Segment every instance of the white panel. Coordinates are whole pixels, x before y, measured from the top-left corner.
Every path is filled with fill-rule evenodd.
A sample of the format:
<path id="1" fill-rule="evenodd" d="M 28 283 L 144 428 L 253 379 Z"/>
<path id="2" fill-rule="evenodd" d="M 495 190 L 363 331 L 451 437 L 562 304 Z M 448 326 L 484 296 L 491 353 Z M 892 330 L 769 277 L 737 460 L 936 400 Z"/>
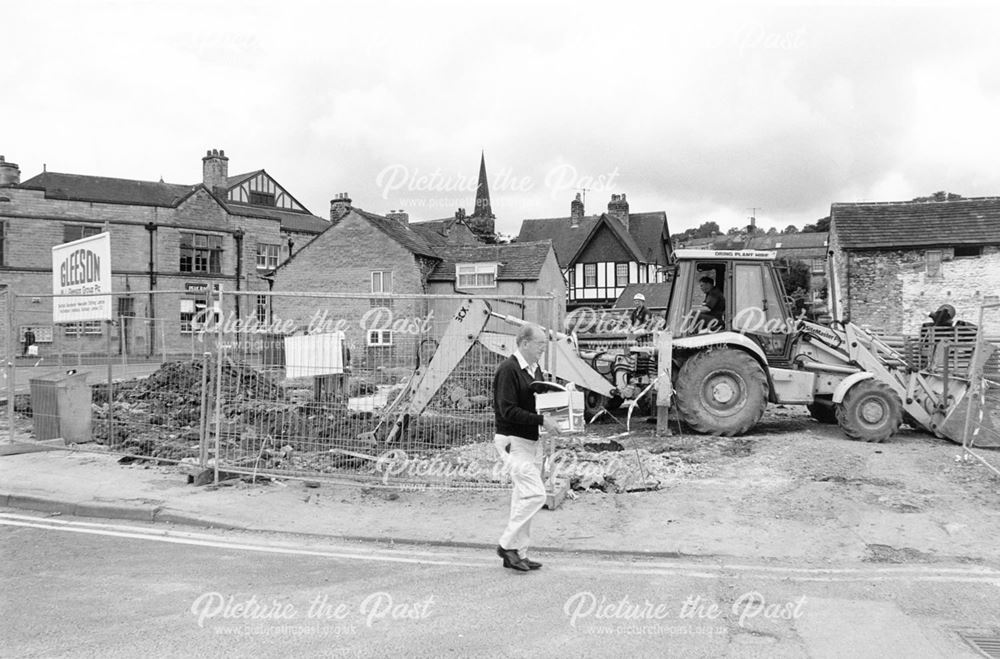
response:
<path id="1" fill-rule="evenodd" d="M 286 378 L 293 378 L 344 373 L 343 352 L 344 332 L 332 332 L 320 334 L 284 337 L 286 368 Z"/>
<path id="2" fill-rule="evenodd" d="M 629 283 L 634 283 L 640 281 L 639 273 L 640 265 L 635 262 L 629 262 Z"/>

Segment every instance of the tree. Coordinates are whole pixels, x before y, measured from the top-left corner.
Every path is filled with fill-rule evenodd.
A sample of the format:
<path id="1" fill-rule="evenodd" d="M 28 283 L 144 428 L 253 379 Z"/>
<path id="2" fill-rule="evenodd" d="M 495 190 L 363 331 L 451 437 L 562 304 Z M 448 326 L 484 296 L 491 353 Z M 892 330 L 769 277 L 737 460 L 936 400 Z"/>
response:
<path id="1" fill-rule="evenodd" d="M 798 233 L 798 230 L 796 226 L 792 224 L 785 227 L 785 229 L 780 233 L 785 234 L 793 234 Z"/>
<path id="2" fill-rule="evenodd" d="M 714 221 L 706 221 L 699 226 L 698 228 L 693 230 L 693 238 L 702 238 L 713 237 L 722 234 L 719 225 Z"/>
<path id="3" fill-rule="evenodd" d="M 767 235 L 770 236 L 778 235 L 778 230 L 774 227 L 768 228 Z"/>
<path id="4" fill-rule="evenodd" d="M 743 232 L 743 228 L 739 227 L 731 227 L 726 233 L 727 236 L 735 236 L 739 235 Z"/>
<path id="5" fill-rule="evenodd" d="M 801 233 L 825 232 L 829 232 L 830 218 L 829 216 L 819 220 L 814 224 L 808 224 L 803 227 Z"/>
<path id="6" fill-rule="evenodd" d="M 964 199 L 960 195 L 944 191 L 939 191 L 929 196 L 915 198 L 911 201 L 918 202 L 940 202 Z"/>

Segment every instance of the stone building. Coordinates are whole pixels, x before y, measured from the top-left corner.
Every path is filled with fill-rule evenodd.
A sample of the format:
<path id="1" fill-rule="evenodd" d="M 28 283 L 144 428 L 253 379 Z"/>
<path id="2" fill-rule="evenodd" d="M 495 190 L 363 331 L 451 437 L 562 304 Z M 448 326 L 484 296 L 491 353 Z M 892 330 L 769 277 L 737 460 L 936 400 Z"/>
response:
<path id="1" fill-rule="evenodd" d="M 555 296 L 557 323 L 563 321 L 565 288 L 550 242 L 509 245 L 484 245 L 477 242 L 464 223 L 432 222 L 409 225 L 404 212 L 382 216 L 351 207 L 344 215 L 273 273 L 272 317 L 283 323 L 291 322 L 300 332 L 344 330 L 355 362 L 412 364 L 413 352 L 425 338 L 439 338 L 458 307 L 459 299 L 429 299 L 421 296 L 475 294 L 496 298 L 498 312 L 546 325 L 551 324 L 551 304 L 523 304 L 509 296 Z M 280 293 L 315 292 L 331 294 L 306 298 Z"/>
<path id="2" fill-rule="evenodd" d="M 613 194 L 604 214 L 586 216 L 582 199 L 578 193 L 571 205 L 569 217 L 523 220 L 517 242 L 551 240 L 560 266 L 564 273 L 568 292 L 567 306 L 571 309 L 584 306 L 609 309 L 630 283 L 658 283 L 664 281 L 664 269 L 668 265 L 672 251 L 666 212 L 631 213 L 625 194 Z"/>
<path id="3" fill-rule="evenodd" d="M 975 322 L 984 296 L 995 295 L 1000 291 L 1000 197 L 986 197 L 939 201 L 863 203 L 834 203 L 831 208 L 828 269 L 830 274 L 830 294 L 831 312 L 836 320 L 847 320 L 893 334 L 916 334 L 929 313 L 946 303 L 954 306 L 959 319 Z M 994 334 L 1000 331 L 1000 324 L 994 314 L 986 318 L 986 332 Z"/>
<path id="4" fill-rule="evenodd" d="M 22 182 L 17 165 L 0 161 L 0 282 L 7 284 L 19 295 L 14 322 L 18 342 L 28 326 L 33 329 L 42 354 L 56 352 L 103 353 L 107 348 L 107 326 L 100 322 L 52 326 L 51 299 L 43 296 L 52 292 L 51 247 L 107 230 L 111 234 L 115 324 L 110 332 L 114 352 L 141 355 L 203 351 L 197 340 L 199 321 L 210 315 L 210 293 L 220 288 L 231 291 L 267 291 L 268 283 L 259 276 L 273 270 L 290 254 L 289 241 L 304 243 L 330 223 L 312 215 L 262 169 L 230 178 L 225 152 L 211 149 L 202 159 L 202 181 L 194 184 L 176 184 L 45 171 Z M 218 312 L 245 318 L 266 316 L 266 298 L 250 295 Z"/>

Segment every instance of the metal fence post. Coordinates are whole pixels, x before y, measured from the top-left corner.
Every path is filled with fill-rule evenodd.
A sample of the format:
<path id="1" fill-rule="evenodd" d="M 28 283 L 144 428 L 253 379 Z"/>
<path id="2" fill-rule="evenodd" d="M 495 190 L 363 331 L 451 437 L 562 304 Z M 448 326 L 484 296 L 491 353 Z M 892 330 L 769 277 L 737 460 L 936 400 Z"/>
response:
<path id="1" fill-rule="evenodd" d="M 209 424 L 207 407 L 209 398 L 208 391 L 208 371 L 211 366 L 211 353 L 207 351 L 203 354 L 203 360 L 201 384 L 199 432 L 199 464 L 203 469 L 207 466 L 208 444 L 208 430 Z"/>
<path id="2" fill-rule="evenodd" d="M 114 418 L 113 405 L 113 372 L 112 357 L 113 353 L 112 340 L 113 321 L 110 320 L 106 322 L 107 339 L 106 343 L 107 347 L 107 353 L 106 357 L 107 365 L 107 390 L 108 412 L 107 422 L 108 430 L 108 447 L 115 447 L 113 416 Z"/>
<path id="3" fill-rule="evenodd" d="M 12 288 L 8 285 L 6 288 L 8 332 L 6 336 L 8 389 L 7 396 L 7 413 L 9 436 L 9 441 L 14 442 L 14 406 L 16 369 L 15 364 L 16 345 L 14 341 L 15 331 L 15 322 L 14 305 L 16 299 Z"/>
<path id="4" fill-rule="evenodd" d="M 221 416 L 223 344 L 222 339 L 222 322 L 216 322 L 216 398 L 214 414 L 215 436 L 214 485 L 219 485 L 219 463 L 221 459 Z M 212 296 L 210 290 L 208 298 L 208 311 L 214 319 L 214 308 L 211 304 Z M 223 288 L 221 285 L 218 292 L 219 308 L 223 309 Z"/>

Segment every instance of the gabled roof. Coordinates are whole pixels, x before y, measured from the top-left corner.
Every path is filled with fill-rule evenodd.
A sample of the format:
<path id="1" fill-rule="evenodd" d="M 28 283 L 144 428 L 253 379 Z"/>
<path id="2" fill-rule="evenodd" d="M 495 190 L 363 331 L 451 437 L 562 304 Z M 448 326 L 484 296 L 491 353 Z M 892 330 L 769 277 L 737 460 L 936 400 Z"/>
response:
<path id="1" fill-rule="evenodd" d="M 415 254 L 435 258 L 440 258 L 431 244 L 423 236 L 397 220 L 391 219 L 352 207 L 351 212 L 355 213 L 367 220 L 397 242 Z"/>
<path id="2" fill-rule="evenodd" d="M 246 173 L 227 177 L 227 181 L 226 188 L 230 189 L 259 174 L 264 173 L 263 168 Z"/>
<path id="3" fill-rule="evenodd" d="M 532 242 L 540 240 L 551 240 L 561 268 L 568 267 L 586 244 L 604 218 L 628 250 L 635 253 L 637 262 L 667 264 L 667 248 L 663 241 L 669 242 L 666 212 L 660 211 L 647 213 L 630 213 L 628 232 L 615 217 L 605 214 L 580 218 L 578 226 L 572 227 L 570 217 L 523 220 L 517 242 Z"/>
<path id="4" fill-rule="evenodd" d="M 262 217 L 280 220 L 282 230 L 300 233 L 308 233 L 317 234 L 321 233 L 331 226 L 330 222 L 322 218 L 305 212 L 266 206 L 254 205 L 229 201 L 225 204 L 234 214 L 253 217 Z"/>
<path id="5" fill-rule="evenodd" d="M 482 245 L 476 246 L 450 245 L 440 252 L 444 260 L 438 264 L 428 277 L 428 281 L 456 281 L 456 263 L 476 263 L 495 262 L 499 264 L 497 280 L 533 281 L 538 279 L 547 256 L 552 247 L 550 241 L 529 242 L 504 245 Z"/>
<path id="6" fill-rule="evenodd" d="M 411 230 L 417 233 L 435 247 L 446 246 L 454 243 L 463 226 L 467 229 L 468 244 L 479 244 L 474 235 L 464 222 L 453 217 L 444 219 L 421 222 L 412 222 L 408 225 Z"/>
<path id="7" fill-rule="evenodd" d="M 43 189 L 47 199 L 54 199 L 163 207 L 175 207 L 185 198 L 198 189 L 199 185 L 183 185 L 126 179 L 48 172 L 43 172 L 23 182 L 20 187 L 28 188 Z"/>
<path id="8" fill-rule="evenodd" d="M 980 197 L 948 201 L 855 203 L 834 203 L 831 207 L 831 232 L 836 234 L 843 249 L 899 248 L 959 244 L 1000 244 L 1000 197 Z"/>
<path id="9" fill-rule="evenodd" d="M 659 283 L 635 283 L 627 285 L 614 304 L 613 309 L 631 309 L 634 305 L 633 299 L 635 295 L 640 293 L 645 296 L 646 307 L 652 309 L 666 309 L 669 303 L 669 297 L 672 285 L 669 281 Z"/>

